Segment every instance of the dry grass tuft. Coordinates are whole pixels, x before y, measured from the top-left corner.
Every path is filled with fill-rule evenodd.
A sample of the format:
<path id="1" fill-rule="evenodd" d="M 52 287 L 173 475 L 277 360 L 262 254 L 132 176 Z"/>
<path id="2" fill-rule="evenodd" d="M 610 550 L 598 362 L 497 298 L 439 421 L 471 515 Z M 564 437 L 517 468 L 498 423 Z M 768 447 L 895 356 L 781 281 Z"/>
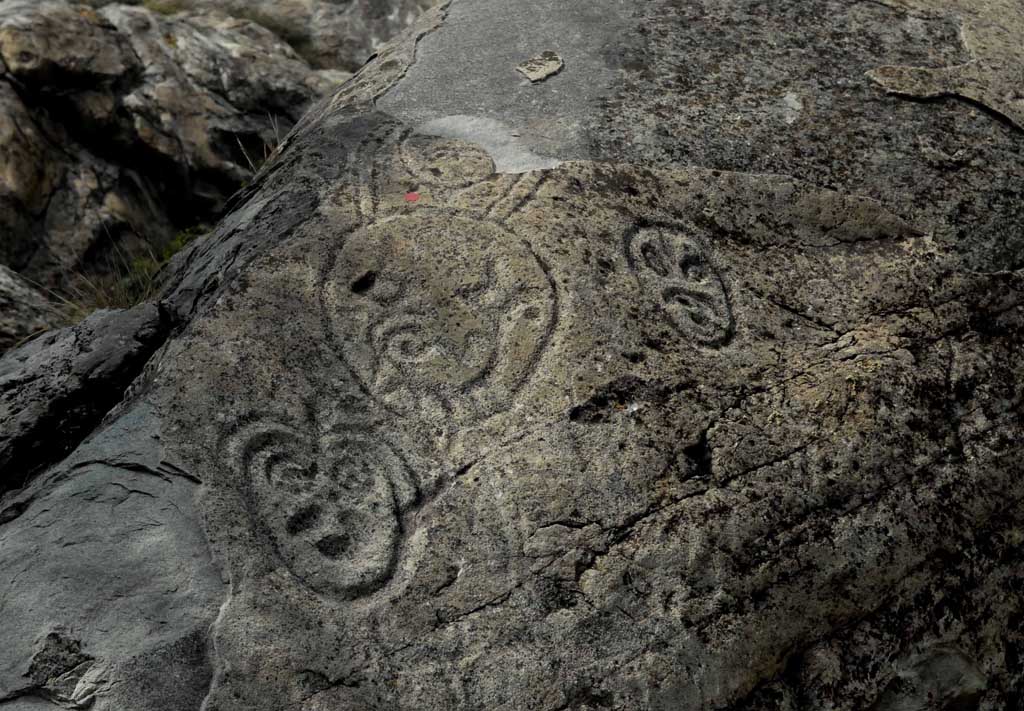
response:
<path id="1" fill-rule="evenodd" d="M 150 249 L 142 256 L 128 257 L 116 244 L 105 273 L 100 275 L 88 275 L 78 272 L 69 275 L 61 290 L 44 289 L 51 300 L 58 315 L 58 327 L 77 324 L 97 310 L 110 309 L 127 309 L 155 298 L 161 285 L 159 275 L 165 264 L 177 253 L 208 231 L 208 226 L 200 225 L 181 231 L 159 254 Z"/>

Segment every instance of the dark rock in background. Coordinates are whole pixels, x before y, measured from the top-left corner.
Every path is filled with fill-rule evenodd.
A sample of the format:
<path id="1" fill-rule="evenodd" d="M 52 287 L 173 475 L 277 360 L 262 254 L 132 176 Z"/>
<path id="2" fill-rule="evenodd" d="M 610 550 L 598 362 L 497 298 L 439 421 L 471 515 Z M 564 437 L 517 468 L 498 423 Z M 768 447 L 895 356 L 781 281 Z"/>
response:
<path id="1" fill-rule="evenodd" d="M 55 304 L 50 301 L 45 294 L 28 283 L 17 274 L 0 265 L 0 353 L 39 333 L 47 330 L 60 322 L 60 315 Z"/>
<path id="2" fill-rule="evenodd" d="M 10 352 L 0 362 L 6 439 L 0 503 L 0 709 L 380 709 L 872 709 L 1013 710 L 1024 700 L 1024 481 L 1021 130 L 1016 119 L 1024 10 L 1005 0 L 952 3 L 940 11 L 912 0 L 812 0 L 671 2 L 454 0 L 426 14 L 338 91 L 304 116 L 211 232 L 173 260 L 158 304 L 103 315 Z M 516 67 L 550 51 L 563 69 L 533 84 Z M 91 382 L 113 397 L 82 410 Z"/>
<path id="3" fill-rule="evenodd" d="M 142 5 L 165 14 L 173 14 L 184 11 L 217 11 L 231 16 L 250 20 L 267 28 L 293 46 L 300 55 L 315 67 L 353 72 L 359 69 L 380 46 L 410 25 L 422 11 L 437 4 L 437 0 L 129 0 L 121 4 Z M 83 0 L 89 4 L 99 7 L 111 4 L 111 0 Z"/>
<path id="4" fill-rule="evenodd" d="M 0 189 L 5 234 L 0 261 L 38 282 L 57 287 L 68 272 L 101 273 L 113 261 L 138 255 L 147 247 L 158 252 L 177 232 L 209 218 L 252 173 L 313 100 L 335 84 L 329 75 L 314 71 L 283 42 L 256 24 L 214 13 L 166 17 L 145 9 L 112 5 L 100 10 L 59 2 L 7 0 L 0 4 L 0 52 L 6 72 L 0 84 L 0 121 L 5 173 Z"/>

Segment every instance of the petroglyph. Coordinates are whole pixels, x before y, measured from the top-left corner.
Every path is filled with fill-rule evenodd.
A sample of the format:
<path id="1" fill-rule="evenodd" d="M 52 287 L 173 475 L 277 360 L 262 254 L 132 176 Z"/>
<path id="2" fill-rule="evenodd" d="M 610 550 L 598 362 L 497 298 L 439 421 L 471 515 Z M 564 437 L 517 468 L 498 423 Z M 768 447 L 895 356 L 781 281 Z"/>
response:
<path id="1" fill-rule="evenodd" d="M 671 226 L 643 227 L 626 237 L 627 260 L 645 291 L 659 302 L 662 313 L 673 327 L 704 345 L 721 345 L 727 342 L 734 330 L 733 316 L 724 283 L 709 261 L 706 251 L 697 238 Z"/>
<path id="2" fill-rule="evenodd" d="M 314 593 L 325 616 L 345 622 L 316 643 L 365 649 L 377 660 L 380 638 L 409 650 L 495 625 L 541 624 L 550 635 L 567 619 L 570 636 L 594 614 L 657 635 L 677 638 L 744 614 L 746 599 L 769 605 L 807 579 L 799 560 L 807 555 L 827 590 L 838 590 L 845 573 L 828 563 L 837 529 L 874 530 L 877 521 L 857 508 L 882 495 L 900 503 L 920 471 L 934 469 L 937 453 L 923 447 L 906 451 L 917 469 L 865 466 L 856 473 L 835 463 L 857 431 L 872 433 L 857 454 L 878 460 L 899 441 L 902 424 L 885 413 L 925 410 L 928 403 L 910 397 L 880 409 L 870 384 L 911 382 L 905 343 L 878 314 L 901 314 L 918 282 L 931 278 L 926 238 L 882 204 L 787 178 L 698 169 L 654 170 L 619 164 L 573 163 L 517 175 L 497 174 L 479 148 L 452 139 L 420 136 L 384 117 L 350 130 L 351 171 L 331 186 L 313 224 L 248 269 L 244 286 L 209 317 L 217 345 L 176 359 L 236 390 L 235 421 L 257 412 L 256 424 L 242 425 L 229 449 L 235 475 L 219 484 L 222 515 L 208 518 L 218 540 L 226 540 L 224 519 L 253 533 L 252 544 L 227 543 L 227 568 L 253 590 L 273 589 L 284 610 L 253 633 L 222 622 L 224 663 L 243 663 L 257 633 L 280 640 L 305 664 L 292 598 Z M 755 390 L 714 370 L 720 362 L 743 362 L 760 348 L 775 368 Z M 707 667 L 706 679 L 726 679 L 738 647 L 729 642 Z M 859 566 L 904 575 L 880 547 L 872 547 Z M 621 650 L 614 636 L 599 635 L 602 659 L 641 653 L 646 641 Z M 785 630 L 783 649 L 814 633 L 813 623 Z M 249 618 L 254 599 L 233 601 L 224 619 Z M 873 597 L 879 585 L 873 585 L 827 598 Z M 230 679 L 216 688 L 220 697 L 239 691 Z M 714 389 L 694 373 L 716 373 Z M 234 350 L 260 354 L 241 364 Z M 889 384 L 890 399 L 905 391 Z"/>
<path id="3" fill-rule="evenodd" d="M 399 216 L 378 222 L 351 237 L 324 273 L 322 305 L 335 343 L 368 392 L 394 411 L 410 416 L 439 409 L 458 423 L 476 419 L 503 409 L 534 368 L 554 324 L 555 298 L 551 282 L 528 244 L 494 224 L 440 213 L 422 212 L 414 216 Z"/>
<path id="4" fill-rule="evenodd" d="M 419 484 L 405 463 L 379 438 L 368 432 L 334 432 L 317 434 L 313 422 L 297 428 L 274 422 L 259 422 L 241 427 L 232 437 L 227 448 L 229 462 L 243 476 L 254 526 L 263 531 L 284 564 L 301 583 L 317 592 L 348 598 L 362 596 L 380 588 L 392 575 L 402 532 L 402 517 L 420 498 Z"/>
<path id="5" fill-rule="evenodd" d="M 427 136 L 407 130 L 402 135 L 400 148 L 405 166 L 411 175 L 419 182 L 420 186 L 435 186 L 439 185 L 451 188 L 467 187 L 486 178 L 494 173 L 494 164 L 486 151 L 476 146 L 460 141 Z"/>

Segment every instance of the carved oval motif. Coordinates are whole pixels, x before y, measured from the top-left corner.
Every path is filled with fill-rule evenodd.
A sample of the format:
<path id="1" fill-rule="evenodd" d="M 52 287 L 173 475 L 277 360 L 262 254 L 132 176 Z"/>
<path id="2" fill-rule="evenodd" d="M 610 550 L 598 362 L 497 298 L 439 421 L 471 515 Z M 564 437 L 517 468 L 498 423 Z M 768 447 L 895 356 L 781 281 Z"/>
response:
<path id="1" fill-rule="evenodd" d="M 724 282 L 718 272 L 709 261 L 706 249 L 699 239 L 676 228 L 665 226 L 643 228 L 628 236 L 626 242 L 627 261 L 644 289 L 657 306 L 665 321 L 679 333 L 702 345 L 711 346 L 723 345 L 731 338 L 734 327 L 732 312 Z"/>
<path id="2" fill-rule="evenodd" d="M 457 422 L 471 421 L 507 408 L 513 395 L 534 370 L 552 329 L 557 311 L 553 283 L 527 244 L 496 224 L 453 215 L 420 211 L 414 216 L 400 216 L 381 221 L 351 235 L 325 274 L 322 304 L 337 347 L 369 393 L 395 411 L 409 415 L 440 410 Z"/>
<path id="3" fill-rule="evenodd" d="M 488 153 L 481 148 L 470 143 L 433 136 L 410 133 L 405 136 L 401 143 L 401 156 L 406 170 L 423 185 L 440 185 L 450 189 L 468 186 L 486 179 L 494 173 L 494 164 Z"/>
<path id="4" fill-rule="evenodd" d="M 273 424 L 249 426 L 238 433 L 233 451 L 234 464 L 243 475 L 251 514 L 257 527 L 264 532 L 284 565 L 302 583 L 317 592 L 345 598 L 359 597 L 379 589 L 392 575 L 401 538 L 403 513 L 416 503 L 419 494 L 405 463 L 382 441 L 365 433 L 327 434 L 314 438 L 288 426 Z"/>

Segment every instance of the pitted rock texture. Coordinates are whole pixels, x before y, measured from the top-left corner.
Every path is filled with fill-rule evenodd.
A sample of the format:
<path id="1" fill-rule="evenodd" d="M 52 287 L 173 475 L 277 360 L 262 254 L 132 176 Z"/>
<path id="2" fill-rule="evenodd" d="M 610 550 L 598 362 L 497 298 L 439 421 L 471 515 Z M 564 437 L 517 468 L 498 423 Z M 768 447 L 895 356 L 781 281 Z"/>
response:
<path id="1" fill-rule="evenodd" d="M 46 458 L 0 500 L 0 615 L 18 621 L 0 655 L 0 708 L 265 709 L 818 710 L 1011 709 L 1024 700 L 1024 618 L 1022 422 L 1024 287 L 1014 213 L 997 201 L 1016 194 L 1024 132 L 962 101 L 916 102 L 882 89 L 865 73 L 876 66 L 916 66 L 915 54 L 958 52 L 951 18 L 923 19 L 883 3 L 803 2 L 822 27 L 795 51 L 797 3 L 695 3 L 689 9 L 657 1 L 629 10 L 611 3 L 537 2 L 506 46 L 445 54 L 470 27 L 510 29 L 491 1 L 456 0 L 433 11 L 302 121 L 213 232 L 176 259 L 157 314 L 166 326 L 115 387 L 123 392 L 64 459 Z M 788 119 L 813 96 L 833 116 L 842 93 L 865 104 L 830 129 L 840 144 L 935 145 L 953 124 L 984 160 L 956 165 L 887 148 L 829 155 L 792 142 Z M 563 71 L 534 86 L 507 57 L 565 35 Z M 55 339 L 9 353 L 27 379 L 69 348 Z M 742 27 L 749 37 L 787 27 L 760 54 L 731 52 Z M 744 122 L 760 142 L 721 167 Z M 494 85 L 475 100 L 443 83 L 461 71 L 468 86 Z M 716 63 L 720 81 L 680 83 L 680 66 L 699 73 Z M 417 81 L 439 90 L 436 104 L 416 103 Z M 506 102 L 503 81 L 513 84 L 535 102 Z M 794 101 L 774 81 L 782 74 L 802 84 Z M 660 100 L 680 108 L 655 132 Z M 687 158 L 703 134 L 709 165 Z M 566 115 L 552 109 L 598 93 Z M 783 102 L 777 114 L 759 111 L 773 96 Z M 487 125 L 495 140 L 466 141 Z M 821 76 L 792 73 L 820 61 Z M 110 314 L 110 328 L 140 316 Z"/>
<path id="2" fill-rule="evenodd" d="M 68 272 L 103 273 L 136 256 L 157 252 L 179 231 L 211 218 L 272 150 L 312 101 L 335 86 L 337 77 L 313 70 L 287 45 L 257 24 L 216 13 L 163 16 L 147 9 L 112 5 L 101 9 L 55 1 L 0 1 L 0 53 L 5 71 L 0 85 L 0 138 L 4 154 L 0 200 L 5 239 L 0 249 L 0 262 L 50 287 L 62 286 Z"/>
<path id="3" fill-rule="evenodd" d="M 1024 80 L 1024 53 L 1019 40 L 1024 30 L 1024 7 L 1012 0 L 984 3 L 965 2 L 961 0 L 946 4 L 945 11 L 955 13 L 961 25 L 961 34 L 965 47 L 971 55 L 971 61 L 948 67 L 917 67 L 895 66 L 882 67 L 871 72 L 872 78 L 889 91 L 924 99 L 945 96 L 958 96 L 977 103 L 1004 116 L 1018 127 L 1024 129 L 1024 92 L 1019 88 Z M 932 18 L 941 16 L 934 4 L 917 0 L 887 0 L 887 4 Z"/>

